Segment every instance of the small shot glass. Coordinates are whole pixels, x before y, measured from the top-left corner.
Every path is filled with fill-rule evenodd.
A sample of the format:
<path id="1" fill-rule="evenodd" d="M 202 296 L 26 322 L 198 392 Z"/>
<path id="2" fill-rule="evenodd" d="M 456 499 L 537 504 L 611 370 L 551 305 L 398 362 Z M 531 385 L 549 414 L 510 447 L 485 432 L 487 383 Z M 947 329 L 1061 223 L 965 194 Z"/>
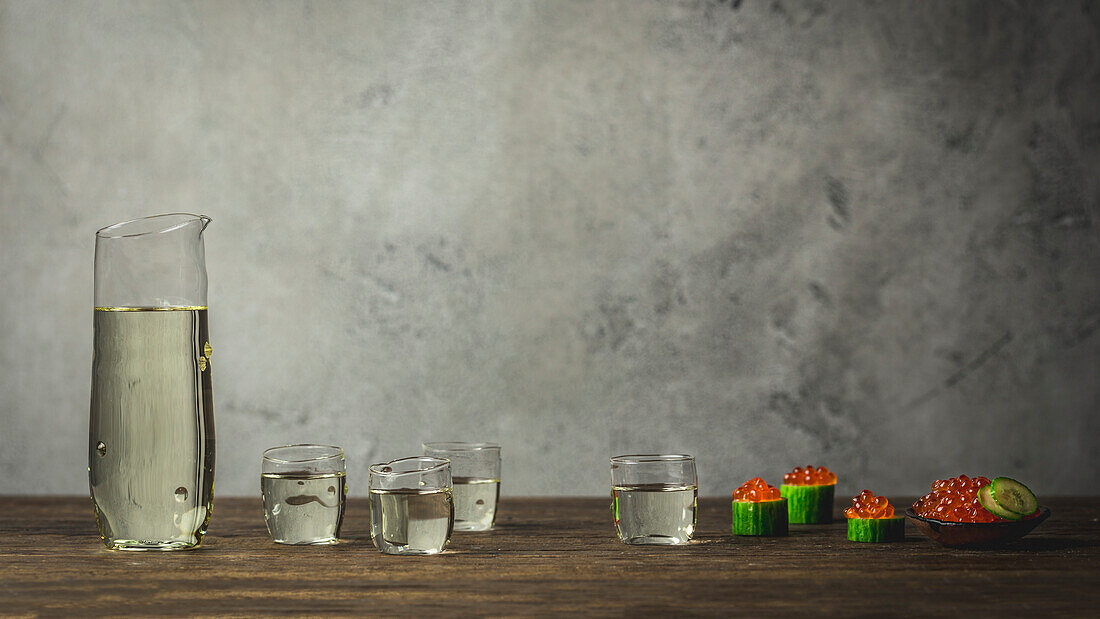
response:
<path id="1" fill-rule="evenodd" d="M 301 444 L 269 448 L 262 454 L 261 490 L 266 524 L 272 539 L 277 543 L 303 545 L 335 544 L 339 536 L 346 500 L 346 469 L 343 449 L 335 446 Z"/>
<path id="2" fill-rule="evenodd" d="M 455 517 L 454 530 L 459 531 L 488 531 L 494 526 L 499 498 L 501 470 L 500 445 L 488 443 L 433 442 L 422 445 L 424 455 L 444 459 L 449 459 L 451 463 Z"/>
<path id="3" fill-rule="evenodd" d="M 696 528 L 697 480 L 694 457 L 688 455 L 637 454 L 611 457 L 612 499 L 611 509 L 619 539 L 628 544 L 645 544 L 672 545 L 689 543 Z"/>
<path id="4" fill-rule="evenodd" d="M 406 555 L 429 555 L 441 553 L 449 542 L 454 526 L 454 508 L 450 462 L 445 459 L 422 456 L 405 458 L 369 466 L 369 477 L 371 532 L 373 543 L 382 553 Z"/>

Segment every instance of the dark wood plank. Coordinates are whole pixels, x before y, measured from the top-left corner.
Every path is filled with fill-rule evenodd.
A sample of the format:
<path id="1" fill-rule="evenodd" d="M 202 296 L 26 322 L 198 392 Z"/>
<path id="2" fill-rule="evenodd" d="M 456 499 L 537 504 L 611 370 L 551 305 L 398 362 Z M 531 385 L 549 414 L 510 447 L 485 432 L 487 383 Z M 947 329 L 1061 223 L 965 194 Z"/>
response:
<path id="1" fill-rule="evenodd" d="M 906 543 L 874 545 L 846 542 L 843 524 L 793 527 L 789 539 L 733 538 L 729 533 L 729 505 L 726 499 L 701 499 L 698 541 L 685 547 L 633 547 L 616 541 L 605 498 L 504 498 L 497 530 L 486 533 L 456 533 L 449 551 L 438 557 L 397 557 L 382 555 L 370 544 L 366 501 L 350 499 L 345 521 L 345 542 L 332 547 L 291 547 L 275 545 L 266 536 L 259 499 L 217 499 L 209 536 L 200 550 L 171 553 L 125 553 L 105 551 L 96 535 L 88 498 L 0 497 L 0 613 L 77 614 L 408 614 L 426 612 L 513 614 L 627 614 L 808 613 L 879 614 L 883 612 L 987 615 L 995 613 L 1094 616 L 1100 604 L 1100 522 L 1100 498 L 1049 500 L 1054 515 L 1025 539 L 998 550 L 950 550 L 935 545 L 910 526 Z"/>

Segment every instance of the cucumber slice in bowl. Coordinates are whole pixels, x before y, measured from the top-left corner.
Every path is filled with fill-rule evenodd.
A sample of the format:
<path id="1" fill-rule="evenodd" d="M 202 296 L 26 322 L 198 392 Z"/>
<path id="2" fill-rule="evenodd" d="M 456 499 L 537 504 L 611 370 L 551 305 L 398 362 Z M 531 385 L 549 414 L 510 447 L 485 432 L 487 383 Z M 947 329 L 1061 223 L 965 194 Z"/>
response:
<path id="1" fill-rule="evenodd" d="M 1038 509 L 1037 497 L 1025 485 L 1013 479 L 1005 477 L 998 477 L 993 480 L 990 486 L 990 494 L 994 503 L 1002 508 L 1023 516 L 1035 513 Z"/>
<path id="2" fill-rule="evenodd" d="M 1020 520 L 1023 515 L 1006 509 L 994 500 L 992 493 L 992 485 L 987 485 L 980 488 L 979 495 L 981 505 L 988 511 L 999 517 L 1009 520 Z"/>

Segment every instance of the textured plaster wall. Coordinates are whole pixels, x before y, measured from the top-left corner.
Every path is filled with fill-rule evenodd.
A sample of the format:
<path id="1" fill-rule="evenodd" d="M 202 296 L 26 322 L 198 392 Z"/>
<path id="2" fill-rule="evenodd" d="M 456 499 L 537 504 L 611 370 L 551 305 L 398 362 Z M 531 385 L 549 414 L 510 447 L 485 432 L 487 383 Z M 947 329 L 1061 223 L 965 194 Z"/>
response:
<path id="1" fill-rule="evenodd" d="M 608 491 L 607 456 L 623 452 L 682 451 L 697 455 L 703 494 L 724 494 L 753 474 L 774 482 L 794 464 L 827 464 L 842 475 L 840 492 L 919 493 L 933 478 L 965 472 L 1017 475 L 1041 493 L 1100 492 L 1095 466 L 1100 379 L 1100 5 L 1088 2 L 856 2 L 735 0 L 720 2 L 2 2 L 0 12 L 0 493 L 84 493 L 86 477 L 93 232 L 103 225 L 145 214 L 190 210 L 214 217 L 207 232 L 220 495 L 257 493 L 260 450 L 284 442 L 335 442 L 347 448 L 351 491 L 364 494 L 368 463 L 414 453 L 423 439 L 499 440 L 505 447 L 505 494 L 599 494 Z"/>

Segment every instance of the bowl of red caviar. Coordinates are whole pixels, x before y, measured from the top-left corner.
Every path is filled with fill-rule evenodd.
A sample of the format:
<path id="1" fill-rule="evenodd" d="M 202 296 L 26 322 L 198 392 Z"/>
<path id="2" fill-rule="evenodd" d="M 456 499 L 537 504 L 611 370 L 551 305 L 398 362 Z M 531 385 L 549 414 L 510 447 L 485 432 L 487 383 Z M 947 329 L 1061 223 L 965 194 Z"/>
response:
<path id="1" fill-rule="evenodd" d="M 1033 493 L 1022 484 L 1009 478 L 999 477 L 991 480 L 983 476 L 971 477 L 961 475 L 953 478 L 938 480 L 932 484 L 931 491 L 919 499 L 905 511 L 906 517 L 926 536 L 940 544 L 949 547 L 976 547 L 996 545 L 1021 538 L 1050 516 L 1049 508 L 1039 505 Z"/>

